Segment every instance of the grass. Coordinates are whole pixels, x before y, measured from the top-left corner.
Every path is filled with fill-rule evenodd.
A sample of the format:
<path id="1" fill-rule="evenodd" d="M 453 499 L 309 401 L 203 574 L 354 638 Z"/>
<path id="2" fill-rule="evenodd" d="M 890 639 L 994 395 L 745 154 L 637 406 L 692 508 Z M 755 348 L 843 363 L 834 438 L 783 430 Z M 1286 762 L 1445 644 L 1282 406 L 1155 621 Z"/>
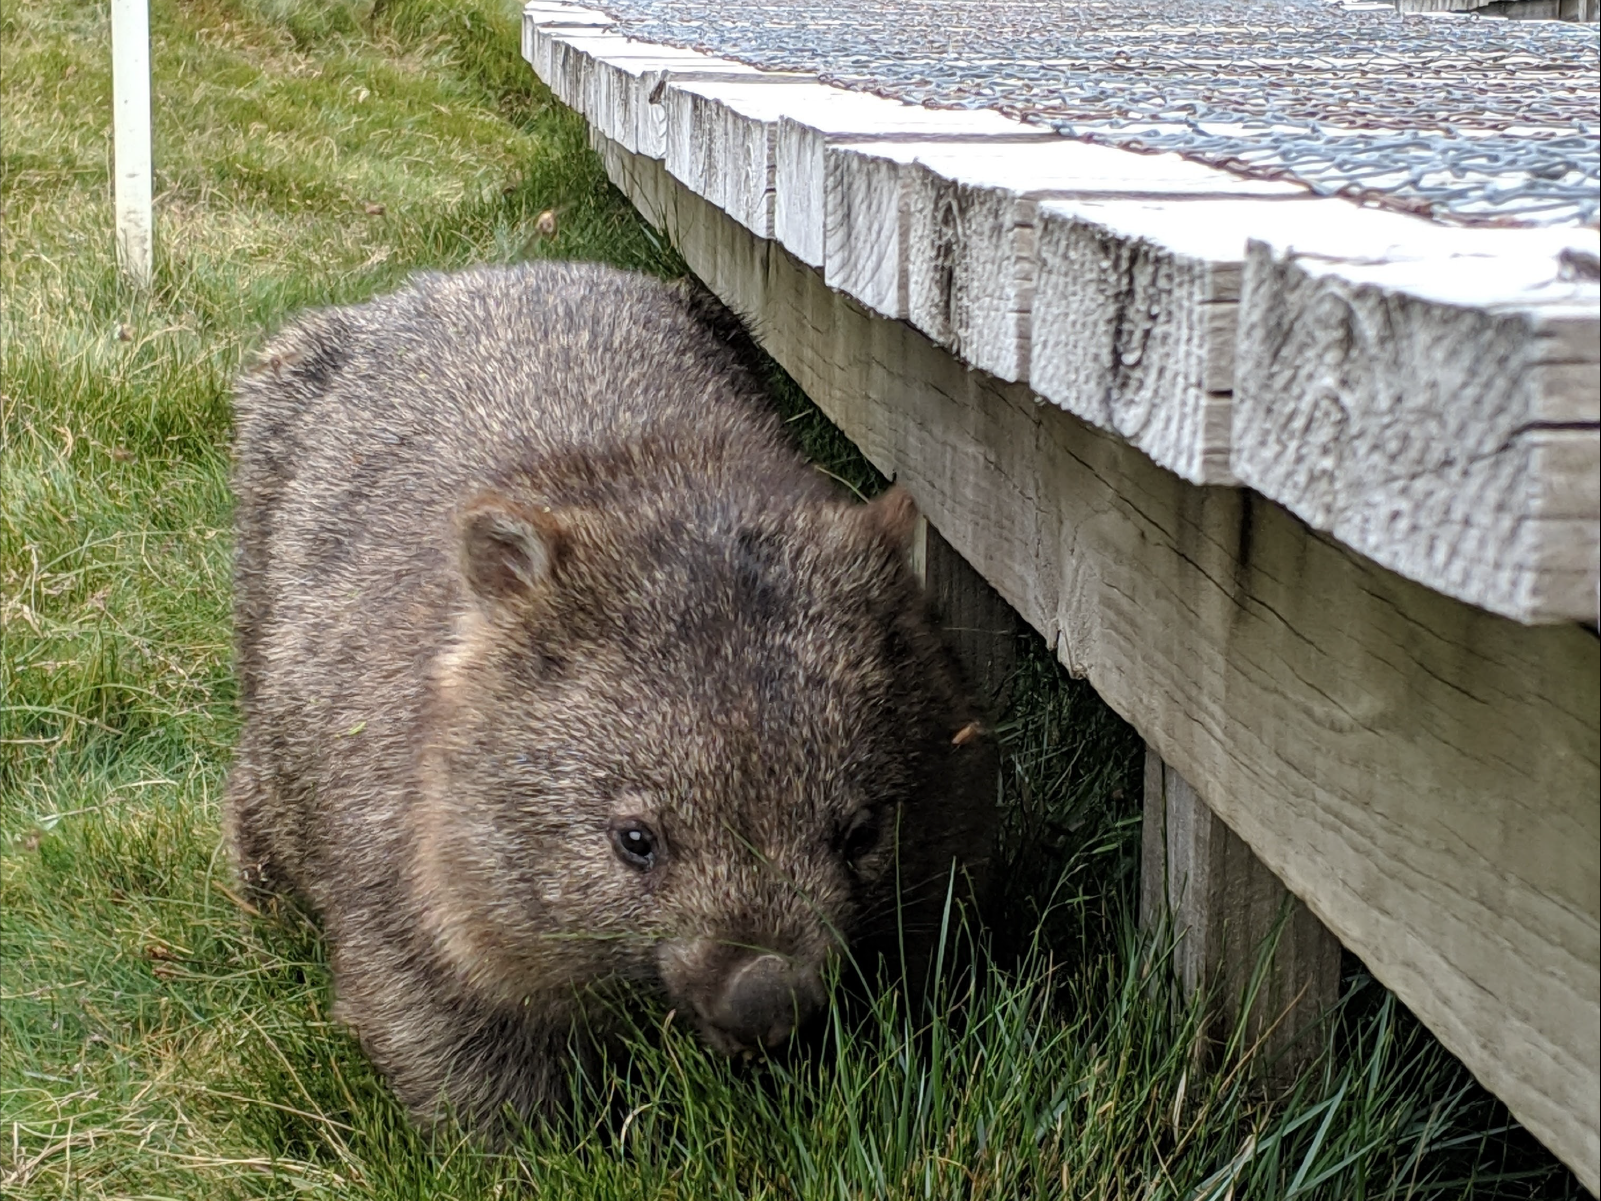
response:
<path id="1" fill-rule="evenodd" d="M 1261 1096 L 1239 1040 L 1202 1057 L 1198 1008 L 1172 996 L 1163 939 L 1133 925 L 1138 742 L 1086 687 L 1065 679 L 1040 646 L 1025 647 L 1006 732 L 1007 954 L 979 933 L 932 1008 L 911 1011 L 893 988 L 838 1014 L 818 1054 L 754 1068 L 711 1058 L 662 1014 L 644 1014 L 629 1058 L 584 1083 L 595 1104 L 505 1153 L 415 1134 L 329 1009 L 324 951 L 314 928 L 258 919 L 236 906 L 218 847 L 218 797 L 237 724 L 229 659 L 228 386 L 248 346 L 295 308 L 361 299 L 419 270 L 548 255 L 597 258 L 670 276 L 683 265 L 603 181 L 577 120 L 551 103 L 518 58 L 514 12 L 490 0 L 310 2 L 279 0 L 154 0 L 158 243 L 155 286 L 145 295 L 118 283 L 110 239 L 107 4 L 6 0 L 0 6 L 3 64 L 3 459 L 0 463 L 0 928 L 5 978 L 0 1030 L 0 1185 L 9 1197 L 736 1197 L 1421 1198 L 1580 1196 L 1578 1186 L 1378 987 L 1354 969 L 1319 1058 L 1285 1098 Z M 800 440 L 826 469 L 867 493 L 883 482 L 776 371 L 774 389 Z M 546 209 L 559 218 L 554 238 L 536 225 Z"/>

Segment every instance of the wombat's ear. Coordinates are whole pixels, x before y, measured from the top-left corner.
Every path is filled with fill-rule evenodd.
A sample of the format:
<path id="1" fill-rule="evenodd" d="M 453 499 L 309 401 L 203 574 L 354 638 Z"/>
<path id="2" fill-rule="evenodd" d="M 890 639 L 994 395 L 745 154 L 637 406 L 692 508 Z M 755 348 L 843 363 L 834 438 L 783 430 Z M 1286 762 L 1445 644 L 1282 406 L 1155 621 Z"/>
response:
<path id="1" fill-rule="evenodd" d="M 909 554 L 918 516 L 916 505 L 909 493 L 898 485 L 894 485 L 860 510 L 865 526 L 901 555 Z"/>
<path id="2" fill-rule="evenodd" d="M 460 522 L 462 569 L 471 589 L 482 599 L 493 603 L 516 603 L 529 598 L 549 580 L 563 549 L 563 531 L 559 519 L 548 509 L 529 509 L 495 493 L 476 498 L 464 511 Z"/>

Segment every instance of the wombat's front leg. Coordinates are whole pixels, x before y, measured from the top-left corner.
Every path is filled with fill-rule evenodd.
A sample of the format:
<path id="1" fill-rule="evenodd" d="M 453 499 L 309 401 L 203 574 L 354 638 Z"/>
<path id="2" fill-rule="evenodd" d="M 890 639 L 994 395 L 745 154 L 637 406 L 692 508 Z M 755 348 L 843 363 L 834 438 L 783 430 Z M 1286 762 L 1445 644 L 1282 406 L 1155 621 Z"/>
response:
<path id="1" fill-rule="evenodd" d="M 415 958 L 406 970 L 378 970 L 349 964 L 354 955 L 335 953 L 336 1016 L 353 1028 L 368 1056 L 385 1076 L 415 1122 L 426 1128 L 452 1118 L 491 1140 L 505 1139 L 530 1118 L 553 1117 L 571 1105 L 578 1063 L 592 1054 L 569 1019 L 532 1009 L 508 1010 L 466 997 Z"/>

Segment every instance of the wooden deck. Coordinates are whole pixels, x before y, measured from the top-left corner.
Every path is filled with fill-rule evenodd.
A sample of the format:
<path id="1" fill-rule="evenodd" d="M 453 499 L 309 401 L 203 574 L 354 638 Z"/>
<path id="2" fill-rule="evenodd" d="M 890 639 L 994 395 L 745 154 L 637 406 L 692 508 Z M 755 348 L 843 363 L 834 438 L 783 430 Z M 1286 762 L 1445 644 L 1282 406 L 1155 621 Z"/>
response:
<path id="1" fill-rule="evenodd" d="M 992 113 L 927 110 L 610 33 L 606 15 L 537 0 L 527 8 L 524 54 L 560 98 L 587 116 L 611 177 L 879 468 L 908 486 L 939 533 L 1143 736 L 1166 765 L 1594 1191 L 1601 1176 L 1601 895 L 1601 657 L 1593 627 L 1598 609 L 1598 235 L 1590 229 L 1464 229 L 1316 197 L 1294 183 L 1251 180 L 1181 159 L 1067 141 Z"/>

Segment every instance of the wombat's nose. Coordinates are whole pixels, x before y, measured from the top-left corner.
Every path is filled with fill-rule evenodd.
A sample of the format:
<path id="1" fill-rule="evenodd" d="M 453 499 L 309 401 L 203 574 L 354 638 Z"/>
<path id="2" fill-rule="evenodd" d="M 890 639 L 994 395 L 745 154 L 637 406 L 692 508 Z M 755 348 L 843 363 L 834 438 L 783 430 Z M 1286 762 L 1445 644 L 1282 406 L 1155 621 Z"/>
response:
<path id="1" fill-rule="evenodd" d="M 763 954 L 738 966 L 730 973 L 719 997 L 706 1015 L 722 1033 L 745 1051 L 773 1047 L 784 1041 L 822 1007 L 824 996 L 816 971 L 775 954 Z"/>

